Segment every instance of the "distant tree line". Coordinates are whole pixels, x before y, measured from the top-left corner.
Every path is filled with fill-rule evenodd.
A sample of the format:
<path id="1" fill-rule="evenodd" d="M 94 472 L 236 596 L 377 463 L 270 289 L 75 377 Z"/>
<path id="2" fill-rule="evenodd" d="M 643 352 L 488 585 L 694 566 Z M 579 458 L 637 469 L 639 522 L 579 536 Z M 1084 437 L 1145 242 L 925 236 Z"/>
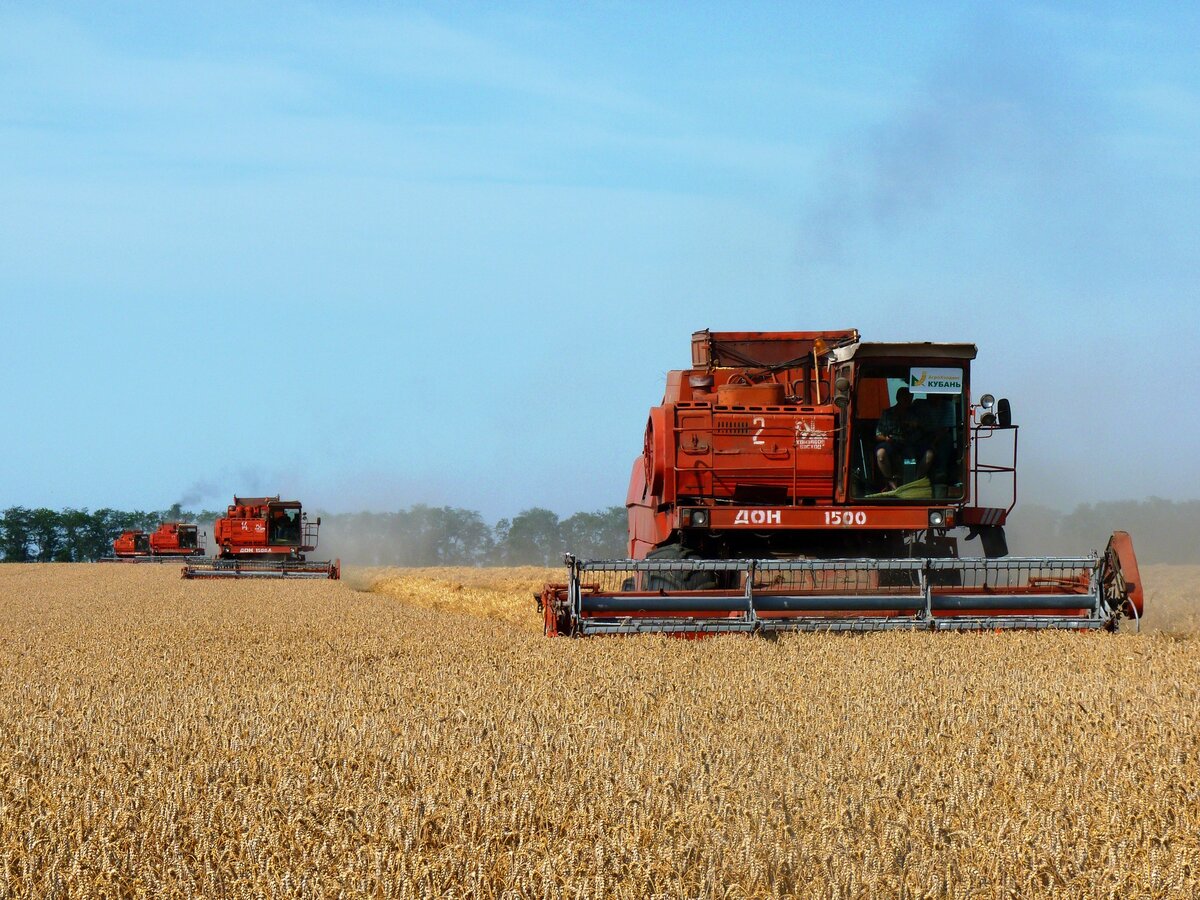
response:
<path id="1" fill-rule="evenodd" d="M 1138 501 L 1108 501 L 1080 505 L 1068 514 L 1036 505 L 1018 505 L 1009 521 L 1008 535 L 1011 553 L 1022 555 L 1071 555 L 1103 548 L 1114 529 L 1128 531 L 1132 536 L 1139 563 L 1200 563 L 1200 500 L 1174 501 L 1153 497 Z"/>
<path id="2" fill-rule="evenodd" d="M 627 556 L 627 515 L 624 507 L 613 507 L 595 512 L 582 512 L 561 519 L 553 511 L 534 507 L 490 527 L 477 512 L 458 508 L 418 505 L 394 513 L 322 514 L 321 543 L 324 552 L 337 556 L 347 563 L 361 565 L 436 566 L 506 565 L 558 565 L 568 550 L 584 558 L 622 558 Z"/>
<path id="3" fill-rule="evenodd" d="M 342 558 L 347 564 L 412 566 L 467 565 L 557 565 L 568 550 L 583 558 L 620 558 L 627 555 L 625 509 L 618 507 L 561 518 L 549 509 L 533 508 L 489 526 L 478 512 L 459 508 L 418 505 L 392 513 L 322 514 L 319 556 Z M 1017 555 L 1071 555 L 1102 549 L 1111 531 L 1119 529 L 1130 531 L 1141 563 L 1200 563 L 1200 501 L 1177 502 L 1152 497 L 1142 501 L 1120 501 L 1085 504 L 1068 513 L 1034 505 L 1019 505 L 1008 526 L 1010 550 Z M 191 512 L 177 506 L 154 512 L 12 507 L 0 513 L 0 559 L 6 562 L 91 562 L 111 553 L 113 539 L 126 529 L 154 530 L 163 520 L 197 522 L 211 535 L 212 523 L 221 513 L 211 511 Z M 965 544 L 963 553 L 979 552 L 977 543 Z"/>
<path id="4" fill-rule="evenodd" d="M 126 529 L 154 530 L 163 521 L 213 521 L 219 513 L 209 512 L 194 513 L 184 510 L 177 504 L 166 510 L 154 512 L 129 512 L 105 508 L 93 511 L 72 508 L 60 509 L 12 507 L 0 512 L 0 557 L 6 562 L 81 562 L 94 561 L 111 553 L 113 539 Z"/>
<path id="5" fill-rule="evenodd" d="M 533 508 L 489 526 L 478 512 L 459 508 L 418 505 L 392 513 L 318 514 L 322 517 L 318 555 L 341 558 L 347 564 L 415 566 L 464 565 L 556 565 L 567 550 L 589 558 L 619 558 L 626 555 L 626 513 L 623 506 L 561 518 L 549 509 Z M 125 529 L 153 530 L 164 521 L 197 522 L 211 536 L 213 523 L 223 512 L 183 510 L 178 504 L 160 512 L 12 507 L 0 513 L 0 559 L 6 562 L 89 562 L 111 554 L 113 540 Z"/>

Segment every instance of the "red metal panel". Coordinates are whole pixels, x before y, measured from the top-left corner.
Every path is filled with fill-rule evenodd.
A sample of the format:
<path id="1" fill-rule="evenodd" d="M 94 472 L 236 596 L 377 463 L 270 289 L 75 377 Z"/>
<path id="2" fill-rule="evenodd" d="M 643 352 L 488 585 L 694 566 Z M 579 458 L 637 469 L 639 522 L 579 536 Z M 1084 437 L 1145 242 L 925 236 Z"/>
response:
<path id="1" fill-rule="evenodd" d="M 628 518 L 629 557 L 642 560 L 651 549 L 667 540 L 673 527 L 669 513 L 657 510 L 654 506 L 655 499 L 645 488 L 645 468 L 643 458 L 638 458 L 634 463 L 627 502 Z"/>
<path id="2" fill-rule="evenodd" d="M 644 455 L 646 471 L 645 477 L 650 493 L 659 496 L 672 496 L 674 492 L 674 459 L 675 449 L 672 422 L 669 416 L 674 406 L 660 407 L 651 408 L 645 438 Z"/>
<path id="3" fill-rule="evenodd" d="M 257 546 L 265 546 L 267 542 L 267 531 L 265 515 L 261 517 L 250 517 L 244 514 L 225 517 L 217 520 L 214 529 L 215 542 L 220 546 L 235 548 Z M 243 507 L 238 510 L 249 510 Z"/>
<path id="4" fill-rule="evenodd" d="M 1139 619 L 1143 613 L 1143 589 L 1130 535 L 1124 531 L 1117 531 L 1112 534 L 1107 550 L 1111 562 L 1106 573 L 1109 579 L 1119 579 L 1125 590 L 1128 603 L 1133 609 Z"/>
<path id="5" fill-rule="evenodd" d="M 163 523 L 149 537 L 150 546 L 153 551 L 160 552 L 178 549 L 179 544 L 177 532 L 174 523 Z"/>
<path id="6" fill-rule="evenodd" d="M 1008 509 L 992 507 L 965 507 L 961 511 L 960 524 L 970 526 L 987 526 L 994 525 L 1001 526 L 1006 523 Z"/>
<path id="7" fill-rule="evenodd" d="M 929 507 L 853 506 L 804 506 L 750 507 L 722 506 L 709 509 L 711 528 L 715 530 L 835 530 L 919 530 L 928 527 Z M 955 524 L 952 514 L 948 525 Z"/>
<path id="8" fill-rule="evenodd" d="M 787 498 L 831 498 L 834 475 L 833 437 L 834 417 L 827 409 L 804 413 L 795 408 L 774 407 L 731 409 L 700 407 L 675 407 L 676 497 L 733 498 L 739 490 L 769 488 L 781 490 Z"/>
<path id="9" fill-rule="evenodd" d="M 214 539 L 223 556 L 274 552 L 268 545 L 267 516 L 272 498 L 235 498 L 235 502 L 227 511 L 227 516 L 217 520 L 214 526 Z"/>

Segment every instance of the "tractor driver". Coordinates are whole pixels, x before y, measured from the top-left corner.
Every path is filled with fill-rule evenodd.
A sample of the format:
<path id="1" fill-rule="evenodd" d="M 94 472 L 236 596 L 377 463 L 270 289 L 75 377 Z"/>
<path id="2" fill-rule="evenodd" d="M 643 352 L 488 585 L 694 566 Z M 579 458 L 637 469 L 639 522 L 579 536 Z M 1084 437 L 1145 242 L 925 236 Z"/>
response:
<path id="1" fill-rule="evenodd" d="M 269 542 L 274 543 L 284 543 L 288 541 L 286 512 L 281 509 L 274 509 L 271 513 L 271 521 L 269 535 Z"/>
<path id="2" fill-rule="evenodd" d="M 286 513 L 286 524 L 288 539 L 295 542 L 299 542 L 301 538 L 300 515 L 298 510 L 294 509 L 288 509 Z"/>
<path id="3" fill-rule="evenodd" d="M 272 512 L 272 520 L 271 527 L 272 541 L 280 543 L 294 543 L 300 541 L 300 533 L 299 512 L 294 509 L 277 509 Z"/>
<path id="4" fill-rule="evenodd" d="M 899 470 L 904 458 L 914 456 L 917 460 L 915 478 L 925 477 L 934 461 L 934 452 L 926 439 L 924 424 L 919 410 L 914 410 L 910 389 L 902 387 L 897 391 L 896 404 L 883 410 L 878 420 L 875 453 L 878 467 L 890 490 L 899 488 Z"/>

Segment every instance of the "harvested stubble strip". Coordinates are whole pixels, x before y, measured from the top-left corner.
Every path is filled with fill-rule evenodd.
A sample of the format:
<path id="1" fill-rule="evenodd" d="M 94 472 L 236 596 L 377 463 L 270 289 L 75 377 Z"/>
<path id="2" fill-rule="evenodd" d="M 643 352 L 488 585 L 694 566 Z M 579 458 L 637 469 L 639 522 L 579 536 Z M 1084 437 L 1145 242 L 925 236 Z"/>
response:
<path id="1" fill-rule="evenodd" d="M 565 581 L 566 573 L 563 568 L 522 567 L 514 568 L 442 568 L 407 569 L 391 568 L 363 570 L 355 574 L 355 586 L 427 608 L 502 621 L 532 632 L 541 633 L 542 620 L 535 614 L 534 594 L 546 583 Z"/>

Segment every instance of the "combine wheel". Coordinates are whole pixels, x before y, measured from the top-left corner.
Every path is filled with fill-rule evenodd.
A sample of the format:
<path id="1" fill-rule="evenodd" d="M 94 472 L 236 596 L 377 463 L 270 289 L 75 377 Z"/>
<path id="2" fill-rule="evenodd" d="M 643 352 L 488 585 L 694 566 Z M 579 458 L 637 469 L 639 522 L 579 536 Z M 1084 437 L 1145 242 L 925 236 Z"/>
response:
<path id="1" fill-rule="evenodd" d="M 678 571 L 655 572 L 646 574 L 646 590 L 714 590 L 718 587 L 715 575 L 712 571 L 682 570 Z M 646 555 L 646 559 L 659 561 L 676 560 L 683 561 L 699 558 L 695 552 L 686 549 L 676 542 L 652 550 Z"/>

